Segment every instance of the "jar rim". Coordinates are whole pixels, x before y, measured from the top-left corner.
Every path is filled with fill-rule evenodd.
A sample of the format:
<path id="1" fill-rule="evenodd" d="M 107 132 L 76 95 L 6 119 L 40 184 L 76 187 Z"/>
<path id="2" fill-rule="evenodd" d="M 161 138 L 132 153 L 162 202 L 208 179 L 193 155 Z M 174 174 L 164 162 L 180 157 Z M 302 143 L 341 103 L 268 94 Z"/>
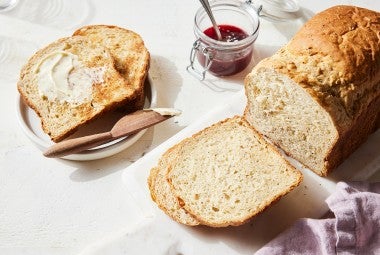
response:
<path id="1" fill-rule="evenodd" d="M 198 25 L 198 21 L 200 17 L 207 14 L 203 7 L 199 8 L 195 15 L 194 21 L 195 27 L 194 31 L 197 37 L 204 39 L 201 41 L 212 44 L 213 47 L 218 48 L 232 48 L 237 49 L 235 48 L 245 47 L 253 43 L 257 38 L 260 25 L 259 15 L 253 6 L 248 3 L 250 2 L 244 2 L 236 0 L 226 0 L 220 1 L 210 1 L 210 7 L 213 8 L 225 6 L 233 7 L 242 11 L 248 16 L 252 18 L 256 24 L 256 28 L 255 26 L 252 33 L 251 33 L 245 38 L 241 40 L 232 42 L 219 41 L 212 38 L 206 35 Z"/>

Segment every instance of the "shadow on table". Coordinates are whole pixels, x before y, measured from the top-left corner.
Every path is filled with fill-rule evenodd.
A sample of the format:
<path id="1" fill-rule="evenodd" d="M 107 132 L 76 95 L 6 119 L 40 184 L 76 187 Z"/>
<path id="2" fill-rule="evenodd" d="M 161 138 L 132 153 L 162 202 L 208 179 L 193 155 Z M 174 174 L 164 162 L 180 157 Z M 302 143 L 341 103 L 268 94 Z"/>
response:
<path id="1" fill-rule="evenodd" d="M 63 1 L 53 0 L 47 2 L 43 0 L 25 0 L 21 1 L 18 1 L 16 6 L 8 11 L 1 14 L 33 23 L 58 29 L 72 31 L 81 26 L 90 22 L 93 18 L 96 9 L 92 1 L 86 0 L 82 1 L 68 0 Z"/>
<path id="2" fill-rule="evenodd" d="M 152 55 L 151 60 L 149 72 L 152 84 L 155 88 L 157 92 L 157 107 L 173 107 L 174 103 L 183 84 L 182 76 L 179 74 L 176 66 L 173 62 L 166 58 L 158 55 Z"/>
<path id="3" fill-rule="evenodd" d="M 293 191 L 253 219 L 248 223 L 241 226 L 221 228 L 211 228 L 202 226 L 194 228 L 187 228 L 199 241 L 207 243 L 219 242 L 224 244 L 239 254 L 251 254 L 267 243 L 292 225 L 298 219 L 304 217 L 311 217 L 318 218 L 325 213 L 328 209 L 324 202 L 329 194 L 328 190 L 321 186 L 319 182 L 315 180 L 313 174 L 305 176 L 301 184 Z"/>
<path id="4" fill-rule="evenodd" d="M 89 161 L 73 161 L 63 160 L 65 163 L 77 168 L 70 176 L 70 180 L 77 182 L 84 182 L 96 180 L 104 177 L 124 169 L 133 163 L 140 158 L 145 155 L 147 149 L 150 147 L 152 140 L 154 132 L 154 128 L 150 128 L 135 144 L 121 152 L 109 157 L 101 159 Z"/>
<path id="5" fill-rule="evenodd" d="M 273 24 L 276 30 L 284 36 L 287 40 L 288 41 L 292 39 L 293 37 L 303 25 L 305 23 L 312 17 L 316 14 L 310 10 L 306 8 L 300 7 L 302 8 L 298 11 L 297 16 L 298 18 L 294 20 L 290 20 L 286 22 L 282 22 L 274 23 Z"/>

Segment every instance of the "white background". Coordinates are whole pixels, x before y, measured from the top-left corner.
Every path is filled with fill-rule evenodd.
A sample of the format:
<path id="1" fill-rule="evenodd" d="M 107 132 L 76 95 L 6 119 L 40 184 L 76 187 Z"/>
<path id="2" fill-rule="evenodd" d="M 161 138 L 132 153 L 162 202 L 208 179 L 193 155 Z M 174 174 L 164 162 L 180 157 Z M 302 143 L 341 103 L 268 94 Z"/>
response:
<path id="1" fill-rule="evenodd" d="M 122 172 L 145 154 L 216 107 L 224 105 L 243 89 L 243 79 L 250 68 L 235 76 L 222 79 L 208 76 L 206 81 L 202 83 L 191 76 L 185 70 L 188 63 L 190 50 L 194 40 L 193 31 L 193 17 L 200 4 L 197 0 L 137 0 L 47 1 L 20 0 L 19 5 L 10 13 L 0 13 L 0 43 L 12 42 L 8 52 L 0 52 L 0 112 L 2 119 L 0 126 L 0 254 L 77 254 L 98 241 L 121 232 L 141 221 L 141 210 L 133 199 L 122 179 Z M 75 29 L 86 24 L 109 24 L 128 28 L 140 34 L 151 54 L 151 65 L 149 73 L 158 92 L 158 107 L 174 107 L 182 110 L 183 114 L 148 130 L 138 142 L 128 149 L 109 158 L 87 162 L 79 162 L 44 158 L 41 153 L 22 132 L 16 117 L 17 79 L 21 66 L 36 50 L 61 37 L 70 36 Z M 379 1 L 336 1 L 299 1 L 302 8 L 303 17 L 297 20 L 278 24 L 262 21 L 259 36 L 255 44 L 254 57 L 251 67 L 261 59 L 272 54 L 290 39 L 299 28 L 311 15 L 333 5 L 340 4 L 353 4 L 380 11 Z M 379 180 L 379 174 L 371 180 Z"/>

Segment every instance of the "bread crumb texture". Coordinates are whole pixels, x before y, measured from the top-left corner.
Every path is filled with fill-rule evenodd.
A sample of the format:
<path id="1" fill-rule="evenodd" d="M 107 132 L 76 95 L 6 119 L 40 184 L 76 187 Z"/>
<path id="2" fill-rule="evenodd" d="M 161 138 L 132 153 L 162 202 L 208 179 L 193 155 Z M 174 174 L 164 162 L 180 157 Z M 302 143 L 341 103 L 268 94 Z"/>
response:
<path id="1" fill-rule="evenodd" d="M 380 118 L 380 13 L 362 8 L 351 6 L 335 6 L 316 15 L 307 22 L 294 37 L 291 41 L 270 58 L 262 60 L 245 79 L 245 88 L 248 101 L 245 116 L 254 127 L 289 154 L 320 175 L 324 176 L 335 168 L 363 142 L 369 134 L 376 129 L 376 120 Z"/>
<path id="2" fill-rule="evenodd" d="M 181 142 L 177 155 L 170 165 L 167 177 L 173 192 L 179 199 L 183 207 L 187 211 L 202 224 L 215 227 L 220 227 L 232 225 L 241 225 L 275 201 L 288 192 L 300 182 L 301 178 L 300 173 L 287 163 L 274 148 L 269 144 L 242 118 L 238 116 L 218 123 L 196 134 L 192 137 Z"/>

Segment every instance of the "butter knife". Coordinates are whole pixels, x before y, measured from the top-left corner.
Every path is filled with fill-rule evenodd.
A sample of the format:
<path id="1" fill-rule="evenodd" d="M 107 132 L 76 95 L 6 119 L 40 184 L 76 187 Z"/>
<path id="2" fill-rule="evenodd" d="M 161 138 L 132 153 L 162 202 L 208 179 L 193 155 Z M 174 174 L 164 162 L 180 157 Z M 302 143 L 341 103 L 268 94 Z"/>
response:
<path id="1" fill-rule="evenodd" d="M 92 148 L 119 138 L 127 136 L 138 132 L 149 127 L 166 120 L 181 113 L 179 110 L 168 108 L 155 108 L 151 109 L 146 109 L 137 111 L 131 114 L 126 115 L 116 122 L 110 131 L 102 133 L 76 138 L 65 140 L 57 143 L 48 148 L 43 154 L 45 156 L 51 158 L 60 157 L 80 152 Z"/>

